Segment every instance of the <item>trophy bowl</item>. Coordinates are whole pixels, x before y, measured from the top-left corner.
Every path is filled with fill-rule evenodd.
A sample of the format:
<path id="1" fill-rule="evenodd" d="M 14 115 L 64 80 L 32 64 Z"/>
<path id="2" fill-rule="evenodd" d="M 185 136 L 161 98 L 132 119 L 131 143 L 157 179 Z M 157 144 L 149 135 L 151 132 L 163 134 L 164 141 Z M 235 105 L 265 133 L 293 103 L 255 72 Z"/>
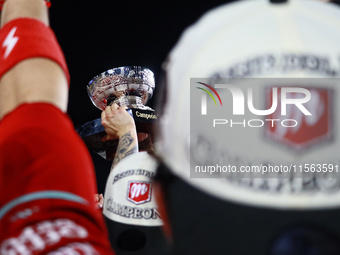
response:
<path id="1" fill-rule="evenodd" d="M 94 77 L 87 85 L 87 92 L 92 102 L 98 109 L 103 110 L 109 105 L 115 103 L 119 106 L 126 106 L 130 115 L 134 118 L 137 132 L 140 150 L 147 150 L 152 147 L 153 139 L 151 124 L 158 119 L 154 110 L 150 107 L 146 105 L 153 94 L 155 87 L 155 81 L 153 72 L 150 69 L 139 66 L 124 66 L 110 69 Z M 118 140 L 102 142 L 102 137 L 106 135 L 104 128 L 101 124 L 100 118 L 85 123 L 75 128 L 80 136 L 81 136 L 88 148 L 108 160 L 113 160 L 118 144 Z"/>
<path id="2" fill-rule="evenodd" d="M 139 66 L 124 66 L 110 69 L 94 77 L 89 83 L 87 87 L 88 94 L 93 104 L 100 110 L 104 110 L 106 106 L 115 103 L 119 106 L 126 106 L 131 109 L 154 110 L 146 105 L 150 98 L 152 97 L 155 86 L 155 81 L 153 72 L 150 69 Z"/>

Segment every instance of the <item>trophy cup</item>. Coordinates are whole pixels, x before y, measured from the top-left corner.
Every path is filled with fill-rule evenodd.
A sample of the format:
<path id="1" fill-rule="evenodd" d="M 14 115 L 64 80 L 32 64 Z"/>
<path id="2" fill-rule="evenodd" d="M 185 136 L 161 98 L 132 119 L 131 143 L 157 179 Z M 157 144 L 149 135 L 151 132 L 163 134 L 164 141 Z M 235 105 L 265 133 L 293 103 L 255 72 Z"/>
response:
<path id="1" fill-rule="evenodd" d="M 100 110 L 104 110 L 106 106 L 116 103 L 119 106 L 126 106 L 129 113 L 135 120 L 140 150 L 146 150 L 153 141 L 151 123 L 158 119 L 153 109 L 146 105 L 153 94 L 155 86 L 154 73 L 150 70 L 140 66 L 124 66 L 111 69 L 96 76 L 91 80 L 87 86 L 88 94 L 93 104 Z M 101 124 L 101 119 L 99 118 L 79 126 L 75 129 L 84 141 L 87 147 L 108 160 L 113 160 L 118 144 L 118 140 L 102 142 L 102 137 L 106 134 L 104 128 Z"/>

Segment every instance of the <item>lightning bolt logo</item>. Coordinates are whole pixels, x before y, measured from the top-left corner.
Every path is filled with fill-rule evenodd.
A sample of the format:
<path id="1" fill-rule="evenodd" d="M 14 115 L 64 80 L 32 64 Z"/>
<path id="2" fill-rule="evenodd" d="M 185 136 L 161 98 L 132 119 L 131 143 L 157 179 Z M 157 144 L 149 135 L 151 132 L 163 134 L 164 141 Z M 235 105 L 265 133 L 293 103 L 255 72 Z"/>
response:
<path id="1" fill-rule="evenodd" d="M 19 38 L 14 36 L 17 29 L 17 27 L 13 27 L 12 29 L 7 36 L 2 45 L 4 48 L 7 47 L 4 55 L 3 58 L 6 59 L 11 52 L 15 46 Z"/>

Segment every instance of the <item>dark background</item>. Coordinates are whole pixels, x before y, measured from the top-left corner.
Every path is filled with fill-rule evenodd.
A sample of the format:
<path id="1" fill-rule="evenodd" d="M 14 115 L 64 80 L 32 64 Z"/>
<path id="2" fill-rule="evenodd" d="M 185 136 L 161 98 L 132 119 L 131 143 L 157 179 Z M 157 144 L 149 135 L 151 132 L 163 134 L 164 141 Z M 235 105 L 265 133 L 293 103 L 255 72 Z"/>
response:
<path id="1" fill-rule="evenodd" d="M 101 113 L 92 103 L 87 95 L 86 86 L 93 77 L 111 68 L 127 65 L 140 65 L 151 69 L 155 75 L 156 84 L 155 95 L 161 83 L 161 66 L 170 51 L 175 45 L 184 29 L 195 22 L 205 12 L 220 5 L 240 0 L 183 0 L 153 1 L 147 0 L 143 1 L 87 0 L 83 1 L 69 0 L 51 0 L 50 17 L 51 25 L 65 54 L 71 77 L 71 83 L 68 112 L 75 126 L 99 118 Z M 111 163 L 92 153 L 96 169 L 99 193 L 103 193 Z M 150 106 L 153 106 L 153 98 L 150 102 Z M 340 1 L 331 1 L 338 4 Z"/>
<path id="2" fill-rule="evenodd" d="M 212 8 L 231 1 L 214 0 L 180 1 L 125 1 L 103 0 L 86 1 L 64 0 L 52 0 L 52 5 L 50 9 L 50 23 L 64 52 L 68 65 L 71 77 L 71 83 L 68 112 L 75 126 L 99 118 L 101 113 L 92 103 L 87 94 L 86 87 L 88 83 L 94 76 L 111 68 L 127 65 L 139 65 L 149 68 L 155 73 L 156 87 L 156 94 L 161 74 L 161 65 L 185 28 L 196 21 L 203 13 Z M 111 162 L 106 161 L 96 154 L 91 153 L 95 164 L 99 193 L 103 193 Z M 151 107 L 154 101 L 150 100 Z"/>

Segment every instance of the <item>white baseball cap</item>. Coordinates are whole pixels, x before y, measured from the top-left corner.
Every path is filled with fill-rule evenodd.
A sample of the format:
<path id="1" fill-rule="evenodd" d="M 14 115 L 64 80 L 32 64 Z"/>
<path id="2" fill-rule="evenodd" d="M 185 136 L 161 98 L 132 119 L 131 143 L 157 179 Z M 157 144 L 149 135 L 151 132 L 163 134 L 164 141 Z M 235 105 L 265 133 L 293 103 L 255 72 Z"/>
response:
<path id="1" fill-rule="evenodd" d="M 130 155 L 119 162 L 112 171 L 109 176 L 107 182 L 104 197 L 104 206 L 103 213 L 105 216 L 113 221 L 131 225 L 146 226 L 162 226 L 163 222 L 157 206 L 152 183 L 152 178 L 155 174 L 157 163 L 155 159 L 146 152 L 138 152 Z"/>
<path id="2" fill-rule="evenodd" d="M 157 163 L 155 159 L 146 152 L 138 152 L 130 155 L 122 159 L 114 168 L 111 172 L 107 181 L 104 197 L 104 202 L 103 213 L 108 228 L 110 241 L 112 246 L 117 253 L 126 254 L 168 254 L 170 247 L 162 231 L 163 221 L 156 202 L 152 179 L 155 174 Z"/>
<path id="3" fill-rule="evenodd" d="M 340 95 L 338 78 L 340 73 L 340 9 L 334 4 L 310 0 L 292 0 L 282 3 L 273 4 L 266 0 L 245 0 L 225 5 L 208 12 L 197 22 L 186 30 L 170 54 L 166 65 L 167 81 L 167 98 L 163 116 L 160 123 L 160 141 L 157 149 L 158 153 L 174 174 L 202 191 L 222 199 L 239 203 L 263 207 L 297 209 L 330 208 L 340 205 L 340 184 L 338 176 L 340 143 L 337 129 L 340 125 L 338 99 Z M 200 101 L 205 92 L 192 87 L 200 86 L 199 82 L 215 87 L 217 94 L 205 87 L 212 94 L 207 103 L 208 110 L 218 107 L 217 95 L 221 96 L 224 105 L 232 106 L 232 102 L 229 91 L 216 88 L 216 83 L 222 82 L 225 77 L 230 82 L 242 82 L 238 87 L 246 95 L 251 80 L 254 100 L 262 103 L 270 99 L 272 94 L 266 92 L 270 86 L 269 82 L 280 81 L 284 87 L 304 88 L 309 91 L 310 99 L 304 106 L 312 116 L 301 115 L 301 110 L 293 106 L 287 119 L 294 119 L 298 122 L 295 127 L 284 131 L 280 128 L 273 129 L 262 127 L 244 129 L 225 125 L 223 136 L 220 129 L 213 133 L 212 122 L 203 118 L 196 122 L 190 119 L 195 110 L 190 103 L 195 100 Z M 292 175 L 288 178 L 222 178 L 217 175 L 204 173 L 201 178 L 193 175 L 192 170 L 197 160 L 192 154 L 212 157 L 221 152 L 230 164 L 240 171 L 240 167 L 271 168 L 280 167 L 291 172 L 299 172 L 310 171 L 305 175 Z M 320 178 L 314 174 L 317 167 L 332 172 L 331 178 Z M 230 122 L 233 115 L 219 117 Z M 245 123 L 249 124 L 249 115 L 244 115 Z M 212 97 L 217 98 L 217 106 L 211 101 Z M 266 121 L 261 117 L 256 118 L 258 123 Z"/>

